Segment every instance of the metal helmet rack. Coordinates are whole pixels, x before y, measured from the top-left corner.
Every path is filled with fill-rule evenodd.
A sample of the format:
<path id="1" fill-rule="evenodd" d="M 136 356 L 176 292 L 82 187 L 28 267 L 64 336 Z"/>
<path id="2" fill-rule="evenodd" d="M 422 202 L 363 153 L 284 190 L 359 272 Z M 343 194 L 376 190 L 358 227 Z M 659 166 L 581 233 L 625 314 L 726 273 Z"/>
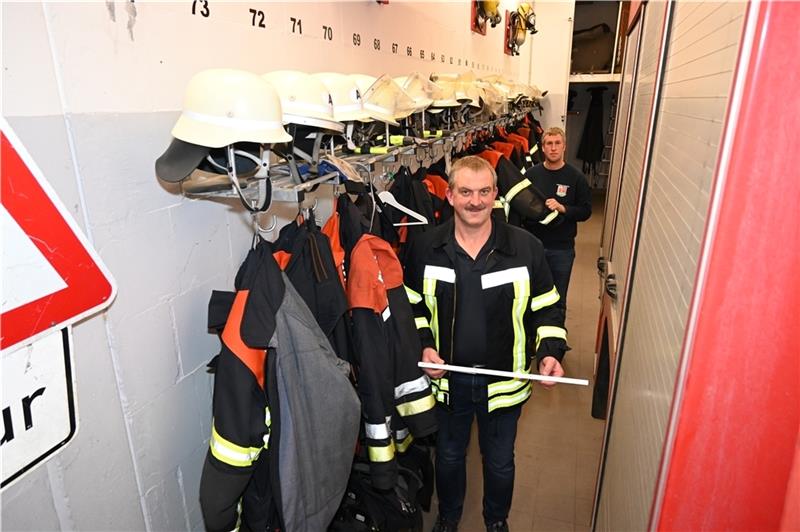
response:
<path id="1" fill-rule="evenodd" d="M 415 171 L 419 167 L 429 166 L 443 157 L 448 157 L 463 150 L 474 133 L 492 131 L 497 127 L 503 127 L 523 117 L 533 107 L 522 101 L 512 112 L 500 118 L 470 125 L 424 139 L 415 139 L 412 145 L 386 146 L 371 147 L 368 153 L 349 155 L 338 153 L 331 154 L 374 175 L 395 174 L 403 165 Z M 295 167 L 284 157 L 269 164 L 269 155 L 276 155 L 274 151 L 264 149 L 264 157 L 261 162 L 262 168 L 245 187 L 241 186 L 234 165 L 229 164 L 227 169 L 231 186 L 228 190 L 202 191 L 183 190 L 188 196 L 238 198 L 249 212 L 265 212 L 273 202 L 283 202 L 300 203 L 304 201 L 306 193 L 313 191 L 320 185 L 340 185 L 343 181 L 340 172 L 330 172 L 319 175 L 310 173 L 304 182 L 290 171 Z M 229 161 L 234 157 L 233 146 L 228 146 Z M 326 151 L 320 150 L 320 161 L 325 160 Z"/>

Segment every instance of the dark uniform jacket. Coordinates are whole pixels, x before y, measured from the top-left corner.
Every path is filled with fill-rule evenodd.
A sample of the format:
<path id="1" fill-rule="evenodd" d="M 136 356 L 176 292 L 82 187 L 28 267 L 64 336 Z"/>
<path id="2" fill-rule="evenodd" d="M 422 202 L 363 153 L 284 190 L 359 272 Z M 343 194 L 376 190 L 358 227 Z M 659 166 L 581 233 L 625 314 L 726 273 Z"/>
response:
<path id="1" fill-rule="evenodd" d="M 497 220 L 505 221 L 514 225 L 521 226 L 525 220 L 536 223 L 547 224 L 554 217 L 545 204 L 546 197 L 504 156 L 499 152 L 492 150 L 485 150 L 477 155 L 488 161 L 495 169 L 497 176 L 498 197 L 495 202 L 493 214 Z"/>
<path id="2" fill-rule="evenodd" d="M 591 215 L 591 190 L 585 177 L 579 170 L 568 164 L 555 171 L 547 169 L 543 163 L 536 166 L 526 174 L 535 187 L 547 198 L 554 198 L 565 207 L 566 211 L 563 215 L 557 214 L 557 210 L 551 212 L 556 216 L 549 224 L 537 223 L 526 220 L 525 227 L 541 240 L 546 249 L 570 249 L 574 247 L 574 240 L 577 234 L 577 222 L 588 220 Z"/>
<path id="3" fill-rule="evenodd" d="M 337 357 L 307 306 L 274 260 L 269 242 L 261 242 L 246 258 L 236 277 L 236 293 L 215 292 L 210 303 L 210 321 L 216 329 L 224 324 L 221 336 L 222 348 L 217 360 L 214 388 L 212 434 L 200 485 L 200 501 L 207 529 L 213 531 L 234 529 L 263 531 L 270 527 L 288 530 L 324 530 L 335 514 L 345 490 L 358 434 L 359 400 L 348 378 L 349 365 Z"/>
<path id="4" fill-rule="evenodd" d="M 379 489 L 392 489 L 397 481 L 397 465 L 394 452 L 405 452 L 414 437 L 424 437 L 436 431 L 435 402 L 428 377 L 417 365 L 422 351 L 407 293 L 403 284 L 402 268 L 390 245 L 376 236 L 364 234 L 353 250 L 347 282 L 348 301 L 352 314 L 358 369 L 358 390 L 362 403 L 365 432 L 372 484 Z"/>
<path id="5" fill-rule="evenodd" d="M 334 259 L 329 237 L 317 228 L 312 218 L 300 224 L 294 223 L 288 224 L 281 229 L 278 240 L 274 244 L 276 251 L 275 255 L 292 284 L 312 312 L 323 332 L 327 337 L 338 356 L 346 361 L 351 362 L 351 350 L 349 325 L 346 315 L 347 307 L 345 293 Z"/>
<path id="6" fill-rule="evenodd" d="M 487 338 L 486 366 L 491 369 L 529 373 L 534 354 L 538 360 L 550 355 L 561 361 L 566 347 L 566 335 L 563 312 L 555 305 L 559 298 L 544 258 L 544 251 L 540 242 L 524 230 L 495 220 L 495 240 L 480 281 L 484 292 Z M 456 286 L 455 253 L 452 242 L 454 223 L 451 219 L 447 224 L 439 226 L 415 243 L 406 266 L 405 281 L 411 295 L 417 326 L 423 346 L 435 348 L 447 364 L 454 360 L 452 334 L 456 312 Z M 492 377 L 488 386 L 488 408 L 490 412 L 524 403 L 531 394 L 531 380 Z M 447 404 L 449 388 L 448 378 L 432 380 L 437 400 Z"/>

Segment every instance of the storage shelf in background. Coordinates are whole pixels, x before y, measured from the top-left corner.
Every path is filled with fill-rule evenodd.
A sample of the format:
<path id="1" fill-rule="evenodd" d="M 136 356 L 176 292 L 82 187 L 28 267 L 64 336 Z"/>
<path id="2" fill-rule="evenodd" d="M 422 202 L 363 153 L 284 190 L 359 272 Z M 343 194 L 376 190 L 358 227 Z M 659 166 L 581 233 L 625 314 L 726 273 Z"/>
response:
<path id="1" fill-rule="evenodd" d="M 578 82 L 593 83 L 600 83 L 619 82 L 621 79 L 621 73 L 605 73 L 603 74 L 573 74 L 569 76 L 569 82 L 572 83 Z"/>

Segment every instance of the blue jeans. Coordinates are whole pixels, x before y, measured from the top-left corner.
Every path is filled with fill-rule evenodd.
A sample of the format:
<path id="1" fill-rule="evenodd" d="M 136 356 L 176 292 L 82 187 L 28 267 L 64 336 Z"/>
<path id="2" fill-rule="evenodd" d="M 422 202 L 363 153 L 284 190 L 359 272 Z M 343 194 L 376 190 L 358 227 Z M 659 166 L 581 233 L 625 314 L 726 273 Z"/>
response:
<path id="1" fill-rule="evenodd" d="M 462 514 L 466 487 L 466 452 L 469 441 L 473 417 L 477 416 L 480 449 L 483 461 L 483 515 L 486 525 L 507 519 L 512 500 L 515 470 L 514 459 L 514 444 L 522 405 L 490 413 L 487 409 L 487 387 L 488 381 L 486 376 L 449 373 L 449 406 L 437 405 L 438 429 L 436 455 L 436 486 L 439 504 L 439 515 L 450 522 L 458 522 Z"/>
<path id="2" fill-rule="evenodd" d="M 545 249 L 545 257 L 550 269 L 554 284 L 560 295 L 558 304 L 565 313 L 566 311 L 567 293 L 572 269 L 575 257 L 575 251 L 573 247 L 570 249 Z"/>

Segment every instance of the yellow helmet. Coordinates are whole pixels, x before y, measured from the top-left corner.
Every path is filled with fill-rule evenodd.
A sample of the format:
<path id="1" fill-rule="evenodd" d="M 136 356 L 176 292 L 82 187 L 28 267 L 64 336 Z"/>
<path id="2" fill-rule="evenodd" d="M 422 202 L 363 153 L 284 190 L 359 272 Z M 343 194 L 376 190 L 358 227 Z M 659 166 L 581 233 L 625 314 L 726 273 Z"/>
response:
<path id="1" fill-rule="evenodd" d="M 531 4 L 528 2 L 522 2 L 517 9 L 517 13 L 524 24 L 526 30 L 533 34 L 537 33 L 536 26 L 536 15 Z"/>
<path id="2" fill-rule="evenodd" d="M 500 2 L 495 0 L 491 1 L 479 1 L 479 11 L 483 18 L 489 21 L 489 22 L 493 28 L 503 20 L 500 14 Z"/>

